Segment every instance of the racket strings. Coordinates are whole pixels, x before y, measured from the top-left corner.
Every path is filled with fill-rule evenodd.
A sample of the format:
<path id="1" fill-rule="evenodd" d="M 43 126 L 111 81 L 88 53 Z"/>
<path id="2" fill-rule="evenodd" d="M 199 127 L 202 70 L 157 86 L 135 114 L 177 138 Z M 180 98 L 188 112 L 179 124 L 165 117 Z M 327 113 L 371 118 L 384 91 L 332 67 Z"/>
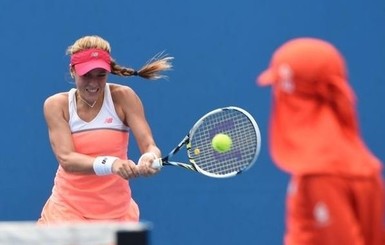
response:
<path id="1" fill-rule="evenodd" d="M 255 122 L 251 118 L 240 111 L 234 110 L 223 110 L 209 115 L 200 122 L 192 132 L 191 136 L 191 147 L 188 151 L 189 157 L 195 164 L 199 170 L 208 174 L 225 176 L 240 172 L 248 168 L 255 160 L 258 153 L 258 145 L 259 141 Z M 213 137 L 220 132 L 228 135 L 232 140 L 232 144 L 231 148 L 228 152 L 220 153 L 213 149 L 211 143 Z"/>

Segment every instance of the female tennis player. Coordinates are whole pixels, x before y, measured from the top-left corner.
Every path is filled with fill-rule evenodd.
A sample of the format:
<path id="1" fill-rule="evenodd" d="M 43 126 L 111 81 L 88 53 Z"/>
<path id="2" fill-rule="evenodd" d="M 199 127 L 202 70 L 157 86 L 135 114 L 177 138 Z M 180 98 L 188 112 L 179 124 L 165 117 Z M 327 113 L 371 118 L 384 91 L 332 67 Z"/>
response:
<path id="1" fill-rule="evenodd" d="M 38 224 L 48 224 L 60 222 L 76 222 L 100 220 L 131 221 L 139 221 L 139 209 L 131 195 L 131 191 L 128 180 L 141 176 L 150 176 L 156 174 L 159 170 L 151 167 L 152 161 L 162 155 L 155 143 L 149 125 L 146 120 L 143 106 L 139 97 L 130 87 L 108 82 L 109 73 L 120 76 L 138 76 L 148 79 L 158 79 L 164 77 L 159 73 L 170 69 L 172 57 L 163 56 L 155 57 L 140 70 L 136 70 L 118 65 L 111 55 L 111 50 L 109 42 L 98 36 L 83 36 L 67 49 L 67 53 L 70 57 L 70 73 L 75 82 L 76 87 L 67 92 L 58 93 L 47 98 L 44 104 L 44 114 L 48 126 L 49 138 L 53 151 L 59 163 L 51 195 L 44 206 Z M 128 150 L 130 131 L 134 136 L 142 155 L 137 164 L 128 157 Z"/>
<path id="2" fill-rule="evenodd" d="M 279 167 L 291 175 L 287 196 L 287 227 L 284 245 L 302 245 L 306 244 L 319 245 L 369 245 L 384 245 L 384 194 L 381 162 L 368 148 L 361 137 L 355 106 L 355 94 L 348 81 L 346 64 L 342 54 L 329 42 L 314 38 L 296 38 L 281 45 L 273 54 L 269 68 L 260 75 L 257 80 L 260 85 L 272 85 L 273 103 L 271 114 L 269 142 L 272 158 Z"/>

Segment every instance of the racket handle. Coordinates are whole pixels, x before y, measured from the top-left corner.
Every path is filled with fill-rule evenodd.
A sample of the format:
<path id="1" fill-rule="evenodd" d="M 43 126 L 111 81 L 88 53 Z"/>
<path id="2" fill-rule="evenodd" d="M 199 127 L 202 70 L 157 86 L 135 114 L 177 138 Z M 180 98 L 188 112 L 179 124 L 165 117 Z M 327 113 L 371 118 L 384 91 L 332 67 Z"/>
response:
<path id="1" fill-rule="evenodd" d="M 160 158 L 155 159 L 152 163 L 152 168 L 157 169 L 158 169 L 162 168 L 163 164 L 162 166 L 162 159 Z"/>

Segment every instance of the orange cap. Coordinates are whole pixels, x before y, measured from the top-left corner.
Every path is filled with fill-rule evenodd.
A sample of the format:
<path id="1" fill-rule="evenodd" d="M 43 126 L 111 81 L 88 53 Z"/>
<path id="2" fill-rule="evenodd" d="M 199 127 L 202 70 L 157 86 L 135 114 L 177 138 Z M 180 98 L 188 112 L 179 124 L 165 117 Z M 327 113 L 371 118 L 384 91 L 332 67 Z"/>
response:
<path id="1" fill-rule="evenodd" d="M 334 46 L 327 42 L 316 38 L 297 38 L 289 41 L 280 46 L 274 53 L 271 59 L 269 67 L 257 77 L 257 83 L 262 86 L 270 85 L 279 83 L 283 79 L 282 76 L 282 69 L 288 68 L 290 69 L 292 81 L 295 82 L 294 86 L 300 86 L 300 83 L 319 82 L 320 80 L 324 80 L 331 76 L 346 77 L 345 63 L 343 57 Z"/>

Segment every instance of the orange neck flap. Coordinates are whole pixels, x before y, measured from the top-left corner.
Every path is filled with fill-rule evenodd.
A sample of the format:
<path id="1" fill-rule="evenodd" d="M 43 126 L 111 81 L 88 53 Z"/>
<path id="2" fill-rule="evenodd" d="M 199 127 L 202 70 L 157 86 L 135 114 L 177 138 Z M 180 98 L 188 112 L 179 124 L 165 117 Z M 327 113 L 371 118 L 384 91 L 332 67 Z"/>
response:
<path id="1" fill-rule="evenodd" d="M 316 95 L 308 93 L 306 88 L 297 87 L 293 94 L 288 94 L 273 86 L 273 107 L 270 124 L 270 147 L 273 160 L 282 169 L 292 174 L 340 174 L 367 175 L 379 170 L 381 165 L 378 159 L 368 150 L 360 136 L 354 104 L 354 92 L 342 81 L 332 82 L 328 88 L 320 88 L 316 90 Z"/>

